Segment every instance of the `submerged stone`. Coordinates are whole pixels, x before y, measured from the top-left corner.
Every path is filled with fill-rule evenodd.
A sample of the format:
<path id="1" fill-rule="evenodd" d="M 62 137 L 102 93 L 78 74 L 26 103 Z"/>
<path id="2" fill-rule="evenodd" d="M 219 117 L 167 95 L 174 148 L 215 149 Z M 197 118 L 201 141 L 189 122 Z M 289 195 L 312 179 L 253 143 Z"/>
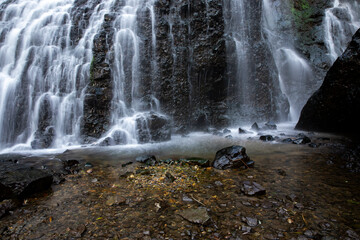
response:
<path id="1" fill-rule="evenodd" d="M 209 222 L 210 217 L 207 212 L 206 208 L 200 207 L 196 209 L 187 209 L 179 211 L 179 215 L 189 222 L 199 224 L 205 224 L 208 220 Z"/>

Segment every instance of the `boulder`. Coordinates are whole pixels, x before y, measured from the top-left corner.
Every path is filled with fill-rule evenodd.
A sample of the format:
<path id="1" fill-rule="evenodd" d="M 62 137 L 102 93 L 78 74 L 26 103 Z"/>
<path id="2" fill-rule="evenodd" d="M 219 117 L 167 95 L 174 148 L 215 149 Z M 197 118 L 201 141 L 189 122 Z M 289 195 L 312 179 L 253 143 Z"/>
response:
<path id="1" fill-rule="evenodd" d="M 295 129 L 301 130 L 327 132 L 348 135 L 351 137 L 355 136 L 360 130 L 360 114 L 359 116 L 360 109 L 360 30 L 358 30 L 353 37 L 350 43 L 342 56 L 338 58 L 327 73 L 322 85 L 312 96 L 308 101 L 302 110 L 300 118 Z"/>
<path id="2" fill-rule="evenodd" d="M 239 134 L 243 134 L 247 133 L 247 131 L 241 128 L 239 128 L 238 131 Z"/>
<path id="3" fill-rule="evenodd" d="M 276 130 L 277 129 L 277 125 L 275 123 L 271 122 L 267 122 L 263 128 L 263 130 Z"/>
<path id="4" fill-rule="evenodd" d="M 274 141 L 275 140 L 273 136 L 271 135 L 262 135 L 264 136 L 260 136 L 259 140 L 260 138 L 260 140 L 268 142 L 269 141 Z"/>
<path id="5" fill-rule="evenodd" d="M 294 140 L 293 141 L 294 144 L 306 144 L 311 142 L 311 139 L 309 137 L 305 136 L 298 138 Z"/>
<path id="6" fill-rule="evenodd" d="M 250 160 L 246 153 L 246 149 L 244 147 L 240 146 L 232 146 L 220 150 L 217 152 L 213 163 L 213 167 L 219 169 L 239 168 L 244 166 L 248 167 L 252 167 L 254 164 L 254 162 Z"/>
<path id="7" fill-rule="evenodd" d="M 256 122 L 251 126 L 251 130 L 257 131 L 261 130 L 260 129 L 257 123 Z"/>
<path id="8" fill-rule="evenodd" d="M 136 120 L 136 125 L 138 141 L 141 143 L 156 142 L 167 141 L 171 139 L 171 123 L 169 119 L 165 116 L 154 112 L 147 113 L 138 114 Z"/>
<path id="9" fill-rule="evenodd" d="M 153 166 L 157 164 L 158 162 L 155 156 L 151 155 L 143 155 L 145 156 L 140 156 L 136 158 L 136 161 L 142 163 L 147 164 L 145 165 Z"/>
<path id="10" fill-rule="evenodd" d="M 0 178 L 0 201 L 6 199 L 21 198 L 19 199 L 25 198 L 35 193 L 37 193 L 47 189 L 52 185 L 53 179 L 52 175 L 44 171 L 37 169 L 25 168 L 20 169 L 16 169 L 15 171 L 1 171 Z"/>

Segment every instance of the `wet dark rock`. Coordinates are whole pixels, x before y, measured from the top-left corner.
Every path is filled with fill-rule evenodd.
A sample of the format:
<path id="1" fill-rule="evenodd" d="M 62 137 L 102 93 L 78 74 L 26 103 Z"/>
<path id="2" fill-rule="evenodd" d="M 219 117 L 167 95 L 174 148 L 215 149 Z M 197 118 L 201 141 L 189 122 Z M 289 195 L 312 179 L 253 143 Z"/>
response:
<path id="1" fill-rule="evenodd" d="M 15 209 L 21 205 L 19 201 L 11 199 L 7 199 L 0 202 L 0 219 L 4 216 L 10 211 L 14 210 Z"/>
<path id="2" fill-rule="evenodd" d="M 53 176 L 43 170 L 35 169 L 20 168 L 15 170 L 2 170 L 0 176 L 0 200 L 6 199 L 19 198 L 24 198 L 36 193 L 43 191 L 49 188 L 53 181 Z"/>
<path id="3" fill-rule="evenodd" d="M 125 163 L 120 166 L 125 167 L 134 163 L 131 161 L 126 163 Z"/>
<path id="4" fill-rule="evenodd" d="M 247 217 L 243 217 L 242 220 L 248 224 L 248 226 L 252 227 L 256 227 L 258 224 L 258 222 L 256 218 Z"/>
<path id="5" fill-rule="evenodd" d="M 259 196 L 264 195 L 266 194 L 266 190 L 259 184 L 255 182 L 245 181 L 241 184 L 241 190 L 245 195 L 252 196 Z"/>
<path id="6" fill-rule="evenodd" d="M 254 162 L 250 160 L 246 153 L 246 149 L 244 147 L 240 146 L 232 146 L 220 150 L 216 153 L 215 158 L 213 164 L 212 164 L 214 168 L 220 169 L 237 168 L 241 167 L 246 166 L 250 167 L 254 165 Z"/>
<path id="7" fill-rule="evenodd" d="M 287 176 L 286 172 L 282 169 L 277 169 L 276 171 L 279 175 L 283 176 Z"/>
<path id="8" fill-rule="evenodd" d="M 360 84 L 358 80 L 360 73 L 360 30 L 358 30 L 342 56 L 338 58 L 328 72 L 320 89 L 316 91 L 303 108 L 300 118 L 295 129 L 304 130 L 317 131 L 344 134 L 355 137 L 356 133 L 360 132 L 360 115 L 357 113 L 360 112 Z"/>
<path id="9" fill-rule="evenodd" d="M 316 148 L 320 147 L 321 144 L 319 143 L 312 143 L 314 142 L 308 144 L 308 146 L 312 148 Z"/>
<path id="10" fill-rule="evenodd" d="M 209 167 L 210 165 L 210 161 L 208 159 L 192 157 L 191 158 L 179 159 L 178 161 L 181 163 L 185 163 L 191 165 L 195 165 L 203 167 Z"/>
<path id="11" fill-rule="evenodd" d="M 221 132 L 222 131 L 214 130 L 212 134 L 212 135 L 217 136 L 223 136 L 223 133 Z"/>
<path id="12" fill-rule="evenodd" d="M 271 122 L 268 122 L 264 124 L 266 125 L 261 129 L 266 130 L 276 130 L 277 129 L 277 125 L 275 123 Z"/>
<path id="13" fill-rule="evenodd" d="M 33 149 L 45 149 L 50 148 L 55 138 L 55 128 L 51 126 L 46 128 L 42 131 L 38 130 L 35 134 L 35 138 L 31 143 L 32 150 Z"/>
<path id="14" fill-rule="evenodd" d="M 226 134 L 231 133 L 231 130 L 230 130 L 226 128 L 226 129 L 223 130 L 223 134 Z"/>
<path id="15" fill-rule="evenodd" d="M 80 168 L 79 164 L 81 163 L 77 160 L 65 160 L 64 162 L 63 160 L 64 169 L 69 173 L 75 173 L 79 172 Z"/>
<path id="16" fill-rule="evenodd" d="M 149 166 L 153 166 L 157 164 L 158 164 L 158 162 L 155 156 L 151 155 L 143 155 L 145 156 L 140 156 L 136 158 L 136 161 L 142 163 L 143 163 Z"/>
<path id="17" fill-rule="evenodd" d="M 167 141 L 171 139 L 171 123 L 169 119 L 165 116 L 154 112 L 139 114 L 136 120 L 137 137 L 139 142 L 141 143 L 156 142 Z"/>
<path id="18" fill-rule="evenodd" d="M 85 163 L 84 167 L 86 168 L 90 168 L 94 167 L 92 163 L 86 162 L 88 163 Z"/>
<path id="19" fill-rule="evenodd" d="M 246 233 L 250 233 L 252 229 L 252 228 L 248 226 L 244 226 L 244 224 L 241 229 L 241 231 L 245 232 Z"/>
<path id="20" fill-rule="evenodd" d="M 294 193 L 292 193 L 288 195 L 287 194 L 286 198 L 291 201 L 293 202 L 297 201 L 298 198 L 297 197 Z"/>
<path id="21" fill-rule="evenodd" d="M 196 209 L 190 209 L 180 210 L 178 214 L 186 220 L 192 223 L 200 224 L 204 224 L 208 222 L 210 219 L 210 218 L 206 209 L 207 208 L 200 207 Z"/>
<path id="22" fill-rule="evenodd" d="M 260 129 L 257 123 L 256 122 L 251 126 L 251 130 L 257 131 L 261 130 Z"/>
<path id="23" fill-rule="evenodd" d="M 263 135 L 262 137 L 261 135 L 259 139 L 266 142 L 270 141 L 274 141 L 275 140 L 273 136 L 271 135 Z"/>
<path id="24" fill-rule="evenodd" d="M 287 139 L 283 139 L 282 142 L 285 143 L 292 143 L 293 141 L 293 139 L 289 138 L 285 138 Z"/>
<path id="25" fill-rule="evenodd" d="M 238 131 L 239 134 L 243 134 L 247 133 L 247 131 L 241 128 L 239 128 Z"/>
<path id="26" fill-rule="evenodd" d="M 142 169 L 138 169 L 136 170 L 136 174 L 143 175 L 151 175 L 151 171 L 149 169 L 145 169 L 141 168 Z"/>
<path id="27" fill-rule="evenodd" d="M 304 137 L 298 138 L 294 140 L 293 139 L 293 144 L 306 144 L 311 142 L 311 139 L 309 137 L 305 136 Z"/>
<path id="28" fill-rule="evenodd" d="M 232 139 L 234 137 L 232 135 L 228 135 L 224 137 L 227 139 Z"/>

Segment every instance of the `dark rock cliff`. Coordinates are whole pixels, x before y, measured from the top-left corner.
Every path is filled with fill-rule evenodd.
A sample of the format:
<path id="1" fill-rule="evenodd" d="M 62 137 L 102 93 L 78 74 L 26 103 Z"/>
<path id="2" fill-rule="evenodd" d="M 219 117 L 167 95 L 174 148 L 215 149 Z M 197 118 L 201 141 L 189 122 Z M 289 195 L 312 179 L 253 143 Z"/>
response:
<path id="1" fill-rule="evenodd" d="M 358 113 L 360 112 L 360 30 L 358 30 L 354 36 L 348 47 L 342 56 L 338 58 L 327 74 L 322 85 L 308 101 L 302 111 L 300 119 L 296 126 L 296 129 L 337 133 L 349 135 L 353 135 L 360 132 L 360 118 Z"/>
<path id="2" fill-rule="evenodd" d="M 104 17 L 104 23 L 99 33 L 94 37 L 93 58 L 90 68 L 90 82 L 87 87 L 84 102 L 84 109 L 82 133 L 85 137 L 85 142 L 89 141 L 86 137 L 98 138 L 110 128 L 111 103 L 113 94 L 112 89 L 112 78 L 110 64 L 107 56 L 110 54 L 113 37 L 112 21 L 115 17 L 107 13 Z"/>
<path id="3" fill-rule="evenodd" d="M 197 1 L 193 0 L 172 2 L 160 0 L 155 3 L 156 16 L 157 46 L 158 81 L 156 93 L 164 112 L 173 117 L 175 130 L 180 132 L 195 129 L 205 128 L 210 125 L 223 125 L 222 117 L 227 111 L 222 101 L 226 98 L 226 59 L 224 33 L 224 22 L 221 1 L 212 0 L 208 1 L 203 0 Z"/>

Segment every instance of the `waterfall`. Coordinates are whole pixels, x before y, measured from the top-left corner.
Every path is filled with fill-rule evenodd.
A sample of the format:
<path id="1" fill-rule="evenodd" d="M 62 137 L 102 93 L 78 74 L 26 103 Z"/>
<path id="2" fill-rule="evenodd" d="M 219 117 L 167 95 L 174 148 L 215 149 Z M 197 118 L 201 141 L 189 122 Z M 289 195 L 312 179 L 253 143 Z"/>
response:
<path id="1" fill-rule="evenodd" d="M 345 50 L 347 46 L 351 39 L 351 37 L 360 27 L 360 3 L 357 1 L 353 1 L 345 2 L 338 0 L 334 0 L 333 6 L 325 11 L 324 29 L 325 31 L 325 39 L 326 47 L 333 63 Z"/>
<path id="2" fill-rule="evenodd" d="M 288 26 L 286 30 L 281 28 L 279 24 L 281 16 L 279 12 L 280 5 L 273 1 L 267 0 L 263 0 L 263 28 L 272 51 L 273 56 L 278 70 L 278 77 L 280 84 L 281 90 L 288 98 L 290 106 L 290 111 L 288 120 L 295 122 L 299 119 L 300 111 L 312 93 L 311 85 L 314 80 L 314 75 L 311 68 L 308 63 L 294 48 L 294 38 L 293 40 L 294 33 L 292 26 Z"/>
<path id="3" fill-rule="evenodd" d="M 0 44 L 0 149 L 18 144 L 17 149 L 35 147 L 59 147 L 70 144 L 79 144 L 81 139 L 80 132 L 80 125 L 83 114 L 83 105 L 86 86 L 89 80 L 90 65 L 93 59 L 93 46 L 94 38 L 103 25 L 105 16 L 113 11 L 119 11 L 112 25 L 115 30 L 114 39 L 114 56 L 107 56 L 108 60 L 113 57 L 112 72 L 114 95 L 112 102 L 112 114 L 110 134 L 119 129 L 124 130 L 129 143 L 136 143 L 135 132 L 135 115 L 139 108 L 140 97 L 138 92 L 140 56 L 139 47 L 139 38 L 137 34 L 137 22 L 138 12 L 140 7 L 149 9 L 151 16 L 151 23 L 153 55 L 155 55 L 156 36 L 155 32 L 154 1 L 138 0 L 126 0 L 123 6 L 117 6 L 124 3 L 115 0 L 91 1 L 85 3 L 93 6 L 86 11 L 92 11 L 87 24 L 81 23 L 74 23 L 71 14 L 77 11 L 74 0 L 56 0 L 52 1 L 40 0 L 24 0 L 26 1 L 1 2 Z M 124 96 L 128 94 L 124 88 L 125 80 L 131 82 L 131 101 L 129 105 L 125 104 Z M 73 39 L 72 28 L 77 24 L 79 39 Z M 159 110 L 159 102 L 156 98 L 152 97 L 153 110 Z M 39 135 L 51 138 L 40 143 L 34 141 Z M 156 71 L 156 65 L 152 65 L 152 71 Z"/>

